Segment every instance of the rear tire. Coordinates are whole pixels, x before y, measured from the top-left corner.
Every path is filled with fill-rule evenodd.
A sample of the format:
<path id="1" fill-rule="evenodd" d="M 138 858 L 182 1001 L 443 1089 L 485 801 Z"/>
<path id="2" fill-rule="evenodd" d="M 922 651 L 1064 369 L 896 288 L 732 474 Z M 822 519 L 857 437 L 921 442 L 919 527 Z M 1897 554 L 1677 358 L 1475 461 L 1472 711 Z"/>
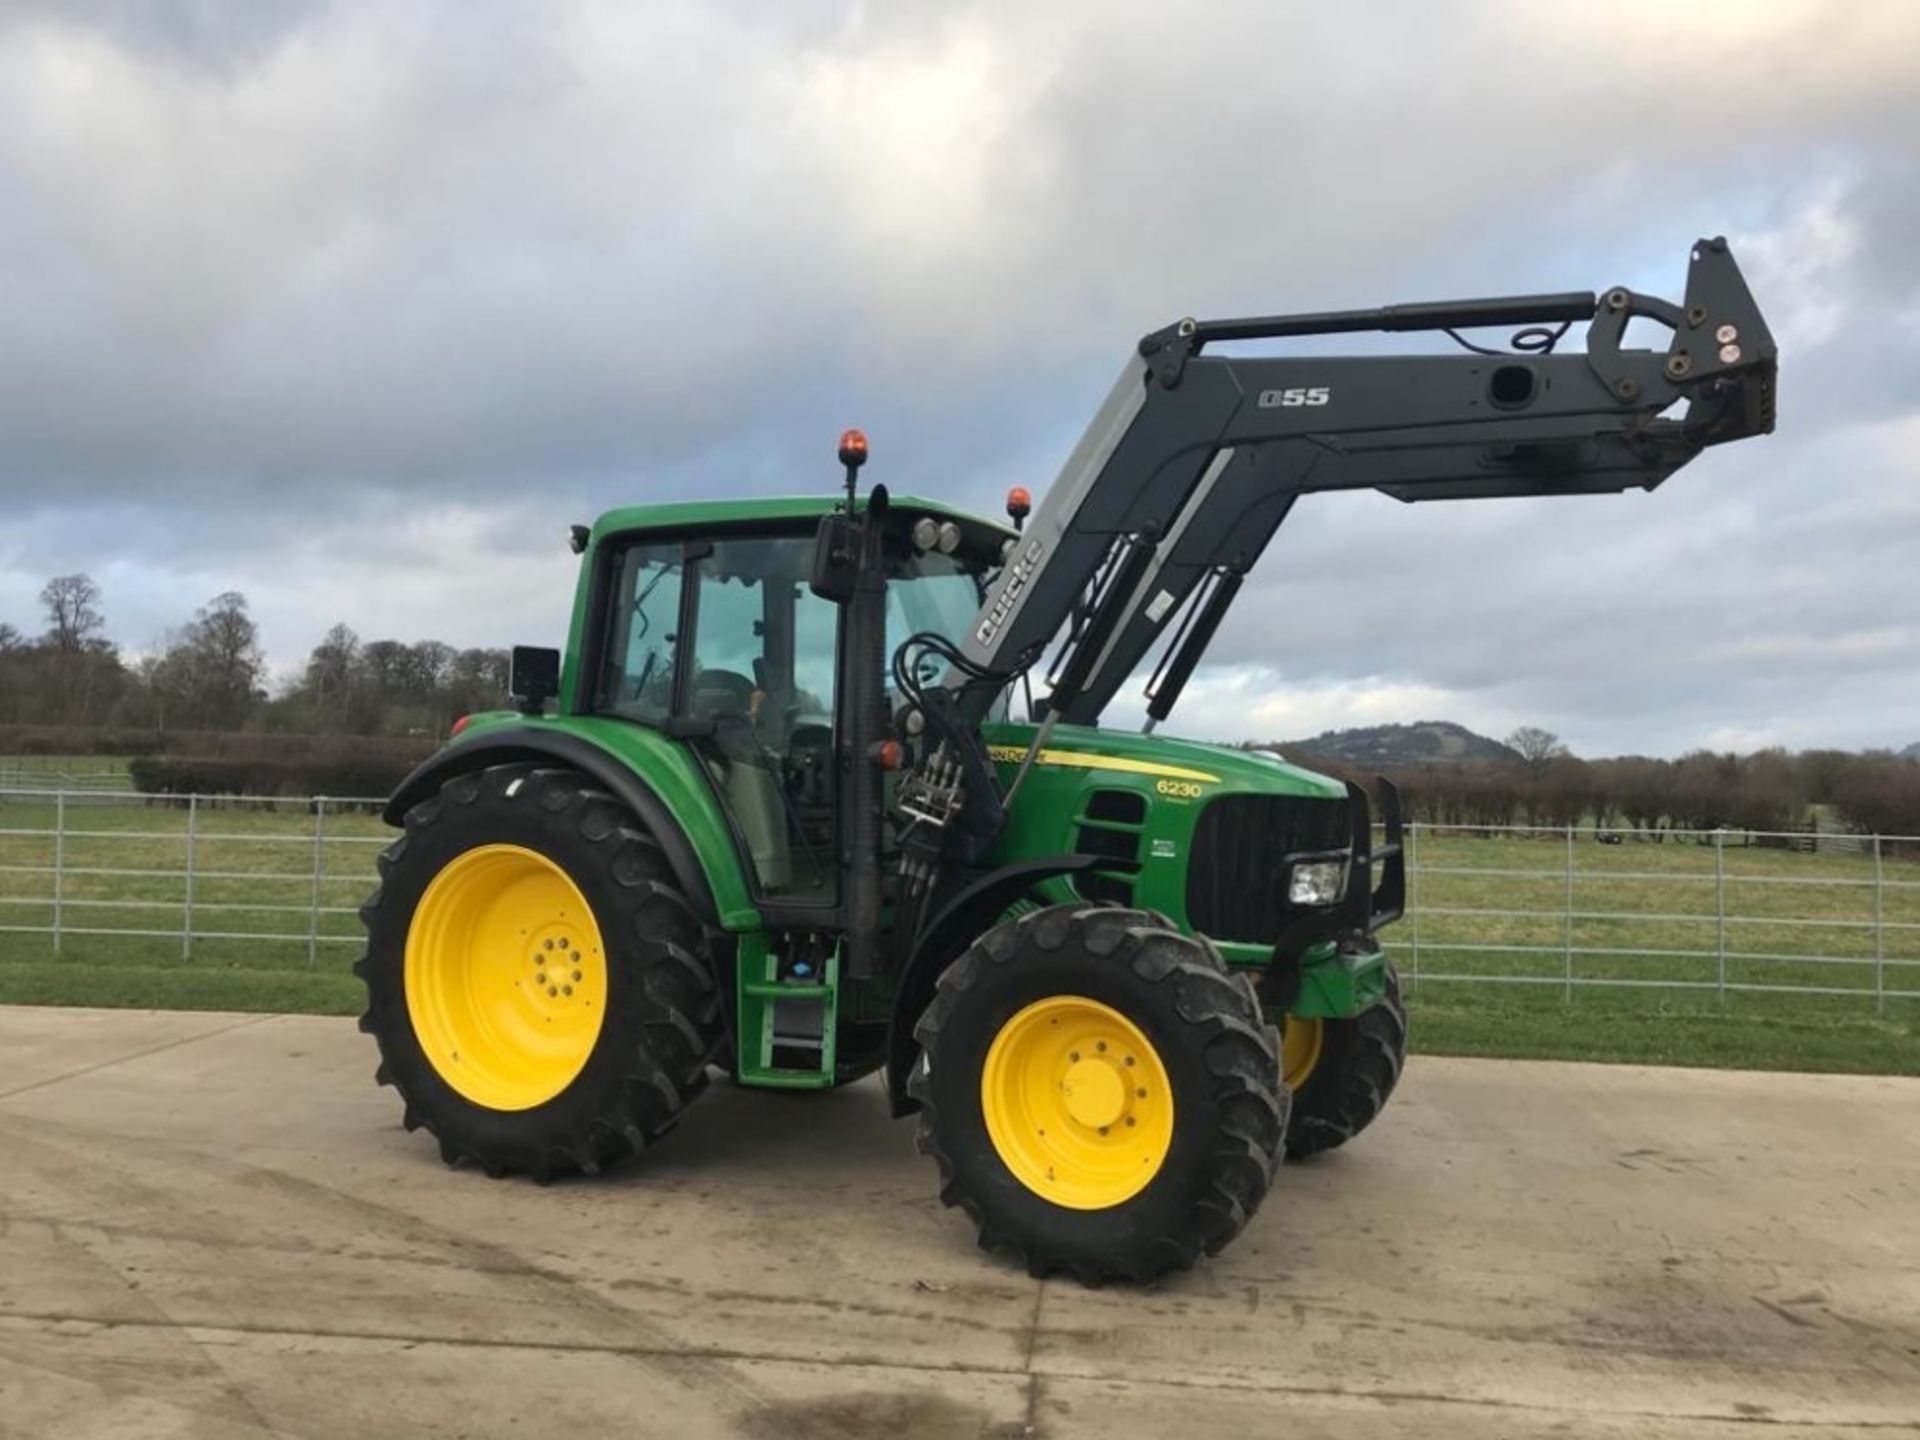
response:
<path id="1" fill-rule="evenodd" d="M 375 1037 L 381 1057 L 376 1079 L 399 1090 L 407 1130 L 424 1127 L 437 1137 L 446 1163 L 474 1162 L 491 1175 L 526 1172 L 540 1181 L 567 1171 L 597 1172 L 662 1136 L 702 1088 L 726 1027 L 707 932 L 656 842 L 629 810 L 576 771 L 510 763 L 453 778 L 405 815 L 404 834 L 379 857 L 381 884 L 360 910 L 370 941 L 355 969 L 368 988 L 368 1006 L 359 1027 Z M 559 899 L 558 930 L 573 959 L 534 986 L 532 968 L 548 964 L 536 903 L 501 914 L 515 884 Z M 507 866 L 504 879 L 483 870 L 490 856 Z"/>
<path id="2" fill-rule="evenodd" d="M 1292 1113 L 1286 1139 L 1287 1158 L 1304 1159 L 1341 1146 L 1365 1129 L 1382 1112 L 1402 1073 L 1407 1049 L 1407 1021 L 1396 972 L 1389 966 L 1385 995 L 1379 1003 L 1349 1019 L 1315 1021 L 1320 1028 L 1318 1053 L 1304 1079 L 1294 1088 Z"/>
<path id="3" fill-rule="evenodd" d="M 1064 1270 L 1090 1286 L 1109 1279 L 1146 1281 L 1219 1251 L 1245 1226 L 1268 1192 L 1286 1129 L 1287 1096 L 1278 1079 L 1277 1033 L 1263 1021 L 1251 983 L 1229 972 L 1210 942 L 1181 934 L 1147 912 L 1081 904 L 1035 910 L 987 931 L 944 972 L 914 1034 L 922 1049 L 908 1086 L 921 1111 L 918 1145 L 939 1164 L 942 1203 L 963 1208 L 975 1223 L 982 1248 L 1014 1251 L 1035 1276 Z"/>

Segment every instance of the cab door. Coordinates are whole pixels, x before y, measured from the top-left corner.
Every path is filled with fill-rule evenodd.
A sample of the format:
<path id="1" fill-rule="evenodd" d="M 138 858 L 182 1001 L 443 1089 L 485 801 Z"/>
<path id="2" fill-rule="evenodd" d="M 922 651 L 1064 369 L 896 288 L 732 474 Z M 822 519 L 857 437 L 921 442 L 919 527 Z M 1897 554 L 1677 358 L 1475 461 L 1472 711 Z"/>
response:
<path id="1" fill-rule="evenodd" d="M 674 709 L 733 820 L 760 894 L 787 904 L 830 905 L 838 899 L 835 801 L 834 720 L 838 607 L 814 595 L 806 584 L 813 550 L 811 534 L 746 534 L 714 538 L 686 560 L 684 617 Z"/>

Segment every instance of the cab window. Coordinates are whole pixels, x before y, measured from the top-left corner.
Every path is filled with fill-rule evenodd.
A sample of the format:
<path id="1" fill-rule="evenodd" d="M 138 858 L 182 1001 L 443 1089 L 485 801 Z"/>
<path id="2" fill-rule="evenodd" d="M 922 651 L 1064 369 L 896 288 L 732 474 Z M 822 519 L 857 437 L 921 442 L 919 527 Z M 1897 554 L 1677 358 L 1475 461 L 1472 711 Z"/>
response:
<path id="1" fill-rule="evenodd" d="M 680 617 L 685 546 L 679 543 L 630 545 L 616 564 L 611 639 L 606 651 L 606 667 L 598 688 L 599 709 L 651 723 L 662 723 L 672 710 Z"/>
<path id="2" fill-rule="evenodd" d="M 653 724 L 676 716 L 733 820 L 762 893 L 787 899 L 831 901 L 836 892 L 833 736 L 838 608 L 807 588 L 814 539 L 809 533 L 634 545 L 617 561 L 613 625 L 601 709 Z"/>

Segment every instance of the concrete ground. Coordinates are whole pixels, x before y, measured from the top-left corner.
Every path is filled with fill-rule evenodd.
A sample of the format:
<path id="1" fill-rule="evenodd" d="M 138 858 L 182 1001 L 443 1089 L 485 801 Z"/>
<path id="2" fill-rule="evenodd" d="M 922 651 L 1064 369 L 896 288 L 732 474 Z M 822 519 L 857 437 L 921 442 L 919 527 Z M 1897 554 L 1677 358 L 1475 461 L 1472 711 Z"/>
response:
<path id="1" fill-rule="evenodd" d="M 394 1094 L 372 1086 L 373 1046 L 340 1019 L 0 1009 L 0 1433 L 9 1436 L 722 1436 L 772 1440 L 1014 1436 L 1779 1437 L 1874 1429 L 1920 1433 L 1920 1081 L 1417 1059 L 1384 1122 L 1349 1151 L 1284 1171 L 1262 1214 L 1223 1258 L 1147 1292 L 1042 1283 L 974 1249 L 965 1221 L 933 1202 L 931 1173 L 872 1085 L 810 1098 L 713 1088 L 668 1142 L 616 1176 L 543 1188 L 442 1169 L 429 1138 L 400 1131 Z"/>

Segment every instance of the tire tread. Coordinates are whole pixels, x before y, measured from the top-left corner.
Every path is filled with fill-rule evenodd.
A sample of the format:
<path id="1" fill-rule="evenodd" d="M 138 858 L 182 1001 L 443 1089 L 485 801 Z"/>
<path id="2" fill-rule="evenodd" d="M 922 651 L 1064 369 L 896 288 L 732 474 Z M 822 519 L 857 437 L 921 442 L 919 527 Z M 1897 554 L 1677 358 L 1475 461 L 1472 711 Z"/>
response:
<path id="1" fill-rule="evenodd" d="M 405 813 L 401 834 L 377 858 L 381 882 L 359 910 L 369 932 L 369 948 L 352 968 L 368 987 L 368 1007 L 357 1023 L 381 1045 L 376 1081 L 400 1092 L 406 1129 L 424 1128 L 436 1137 L 446 1164 L 472 1163 L 492 1177 L 524 1172 L 541 1184 L 564 1172 L 595 1173 L 636 1153 L 671 1130 L 685 1106 L 706 1087 L 708 1069 L 726 1036 L 725 1012 L 711 963 L 710 934 L 690 899 L 676 887 L 660 846 L 621 803 L 573 770 L 515 762 L 457 776 Z M 406 864 L 410 841 L 446 826 L 471 823 L 472 808 L 484 800 L 500 804 L 529 803 L 551 816 L 574 812 L 576 836 L 597 856 L 602 872 L 628 901 L 620 916 L 605 918 L 630 931 L 607 939 L 610 956 L 623 952 L 640 971 L 635 988 L 650 1008 L 637 1028 L 642 1039 L 625 1058 L 625 1078 L 585 1120 L 545 1137 L 532 1153 L 489 1152 L 483 1145 L 451 1138 L 445 1119 L 406 1083 L 394 1061 L 394 1028 L 411 1026 L 403 1003 L 381 1002 L 399 960 L 383 953 L 380 937 L 391 925 L 404 938 L 405 919 L 387 916 L 394 875 Z"/>
<path id="2" fill-rule="evenodd" d="M 1034 1276 L 1064 1271 L 1090 1287 L 1114 1280 L 1141 1284 L 1194 1264 L 1202 1254 L 1215 1255 L 1243 1229 L 1266 1195 L 1280 1161 L 1287 1124 L 1288 1096 L 1278 1080 L 1278 1032 L 1264 1021 L 1252 988 L 1229 970 L 1211 944 L 1173 929 L 1162 915 L 1082 903 L 1030 911 L 987 932 L 947 968 L 914 1031 L 923 1054 L 909 1075 L 908 1094 L 920 1104 L 916 1148 L 934 1158 L 939 1169 L 941 1203 L 962 1209 L 974 1223 L 982 1249 L 1012 1251 Z M 1198 1034 L 1223 1120 L 1201 1184 L 1177 1232 L 1148 1237 L 1129 1253 L 1092 1257 L 1066 1254 L 1041 1236 L 1015 1236 L 993 1226 L 946 1147 L 929 1071 L 943 1028 L 989 967 L 1017 964 L 1025 953 L 1054 953 L 1069 945 L 1130 968 L 1137 980 L 1173 991 L 1171 1011 Z"/>

